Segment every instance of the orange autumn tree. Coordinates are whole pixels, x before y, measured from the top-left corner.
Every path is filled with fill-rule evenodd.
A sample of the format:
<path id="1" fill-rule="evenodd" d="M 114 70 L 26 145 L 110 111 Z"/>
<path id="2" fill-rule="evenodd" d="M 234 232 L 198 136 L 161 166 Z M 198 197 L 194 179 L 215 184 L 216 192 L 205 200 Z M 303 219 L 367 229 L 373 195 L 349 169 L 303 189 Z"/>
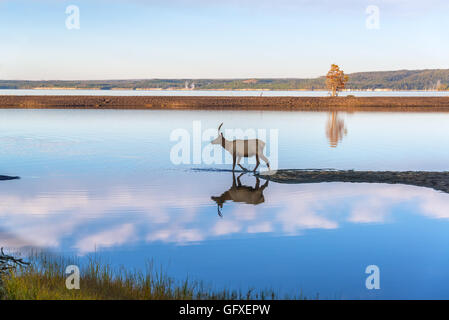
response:
<path id="1" fill-rule="evenodd" d="M 349 78 L 348 76 L 344 74 L 343 70 L 340 70 L 339 66 L 335 64 L 332 64 L 330 69 L 326 76 L 326 85 L 328 89 L 332 94 L 333 97 L 337 96 L 339 91 L 340 91 L 345 88 L 345 85 Z"/>

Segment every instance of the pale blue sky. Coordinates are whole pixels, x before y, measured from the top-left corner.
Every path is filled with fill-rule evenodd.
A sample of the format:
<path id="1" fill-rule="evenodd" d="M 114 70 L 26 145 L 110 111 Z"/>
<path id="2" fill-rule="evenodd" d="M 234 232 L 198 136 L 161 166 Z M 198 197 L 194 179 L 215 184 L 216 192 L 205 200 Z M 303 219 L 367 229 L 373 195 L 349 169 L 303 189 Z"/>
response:
<path id="1" fill-rule="evenodd" d="M 337 63 L 347 72 L 408 69 L 449 68 L 449 43 L 447 33 L 449 29 L 449 2 L 445 0 L 343 0 L 339 1 L 323 0 L 233 0 L 223 3 L 214 0 L 168 1 L 157 0 L 111 1 L 101 0 L 57 1 L 18 0 L 10 1 L 0 0 L 0 79 L 115 79 L 138 78 L 241 78 L 264 77 L 312 77 L 324 74 L 332 63 Z M 78 5 L 80 12 L 80 30 L 68 30 L 65 25 L 67 5 Z M 367 5 L 377 5 L 380 11 L 380 30 L 370 30 L 365 27 Z"/>

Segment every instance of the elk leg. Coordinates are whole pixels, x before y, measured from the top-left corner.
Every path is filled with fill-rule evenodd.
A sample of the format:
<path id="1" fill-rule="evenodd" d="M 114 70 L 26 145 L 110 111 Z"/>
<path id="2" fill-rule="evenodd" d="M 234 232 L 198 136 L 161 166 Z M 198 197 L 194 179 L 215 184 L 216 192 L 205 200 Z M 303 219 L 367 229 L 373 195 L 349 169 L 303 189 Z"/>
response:
<path id="1" fill-rule="evenodd" d="M 237 163 L 240 168 L 245 171 L 249 171 L 247 169 L 243 167 L 240 163 L 241 159 L 240 155 L 237 159 Z"/>
<path id="2" fill-rule="evenodd" d="M 262 190 L 266 188 L 268 186 L 269 180 L 266 180 L 266 181 L 262 187 Z"/>
<path id="3" fill-rule="evenodd" d="M 239 164 L 238 164 L 242 170 L 247 171 L 249 170 L 247 169 L 241 165 Z"/>
<path id="4" fill-rule="evenodd" d="M 257 191 L 260 187 L 260 180 L 257 176 L 256 179 L 256 183 L 255 188 Z"/>
<path id="5" fill-rule="evenodd" d="M 259 159 L 259 155 L 257 153 L 256 156 L 256 165 L 253 171 L 256 172 L 257 169 L 260 163 Z"/>
<path id="6" fill-rule="evenodd" d="M 262 154 L 261 153 L 260 157 L 266 164 L 269 170 L 271 170 L 269 162 L 267 158 Z"/>
<path id="7" fill-rule="evenodd" d="M 241 176 L 245 174 L 246 173 L 241 173 L 237 178 L 238 186 L 241 187 L 242 185 L 240 178 L 243 177 Z"/>

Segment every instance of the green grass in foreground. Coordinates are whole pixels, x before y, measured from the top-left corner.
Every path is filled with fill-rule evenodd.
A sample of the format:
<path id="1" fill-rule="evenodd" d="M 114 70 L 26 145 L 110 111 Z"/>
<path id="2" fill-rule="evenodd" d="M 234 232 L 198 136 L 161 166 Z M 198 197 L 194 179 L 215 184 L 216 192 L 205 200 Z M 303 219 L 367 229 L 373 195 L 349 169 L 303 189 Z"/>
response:
<path id="1" fill-rule="evenodd" d="M 162 271 L 155 271 L 152 264 L 148 264 L 145 272 L 135 271 L 128 271 L 122 267 L 114 269 L 108 264 L 102 263 L 96 259 L 91 259 L 83 265 L 78 264 L 78 260 L 51 256 L 46 254 L 34 255 L 30 258 L 30 265 L 26 267 L 19 267 L 0 278 L 0 300 L 67 300 L 78 299 L 89 300 L 94 299 L 105 300 L 112 299 L 116 300 L 123 299 L 132 300 L 147 299 L 156 300 L 161 299 L 165 300 L 176 299 L 237 299 L 241 300 L 250 299 L 281 299 L 273 290 L 264 290 L 260 291 L 250 290 L 244 291 L 216 290 L 205 287 L 201 282 L 188 280 L 177 281 L 169 277 Z M 65 267 L 72 264 L 80 266 L 80 290 L 68 290 L 65 285 L 66 280 Z M 287 296 L 281 297 L 287 299 L 306 299 L 301 294 L 296 297 Z"/>

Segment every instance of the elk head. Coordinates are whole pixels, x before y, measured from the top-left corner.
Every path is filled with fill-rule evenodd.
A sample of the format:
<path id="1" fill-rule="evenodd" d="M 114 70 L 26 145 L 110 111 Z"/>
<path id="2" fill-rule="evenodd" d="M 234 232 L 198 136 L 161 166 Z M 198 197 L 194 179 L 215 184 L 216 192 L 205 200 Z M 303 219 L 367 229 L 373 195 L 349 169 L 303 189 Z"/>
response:
<path id="1" fill-rule="evenodd" d="M 223 216 L 221 210 L 223 209 L 223 205 L 225 201 L 226 200 L 222 199 L 223 197 L 224 196 L 217 197 L 212 196 L 211 199 L 217 203 L 217 209 L 218 215 L 222 218 Z"/>

